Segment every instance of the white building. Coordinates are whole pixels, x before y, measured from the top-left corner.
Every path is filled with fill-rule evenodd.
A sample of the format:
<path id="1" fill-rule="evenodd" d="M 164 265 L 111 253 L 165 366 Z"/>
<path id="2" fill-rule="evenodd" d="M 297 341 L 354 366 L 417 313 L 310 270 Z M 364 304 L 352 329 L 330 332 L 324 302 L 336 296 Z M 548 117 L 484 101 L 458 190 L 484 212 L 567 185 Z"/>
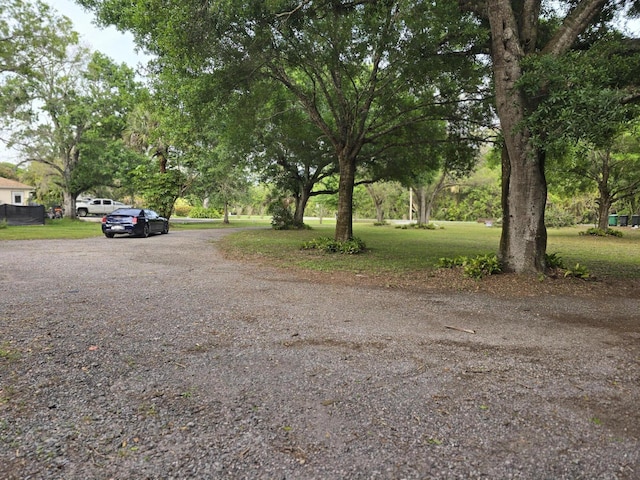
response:
<path id="1" fill-rule="evenodd" d="M 20 183 L 20 182 L 2 177 L 0 177 L 0 204 L 7 204 L 23 206 L 28 205 L 32 193 L 35 193 L 36 188 Z"/>

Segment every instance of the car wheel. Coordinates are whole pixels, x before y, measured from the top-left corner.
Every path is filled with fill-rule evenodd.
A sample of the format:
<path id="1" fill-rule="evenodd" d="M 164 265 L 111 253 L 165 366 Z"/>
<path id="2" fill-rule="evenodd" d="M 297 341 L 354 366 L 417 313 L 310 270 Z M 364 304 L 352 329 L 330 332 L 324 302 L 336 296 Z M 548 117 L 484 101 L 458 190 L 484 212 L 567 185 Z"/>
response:
<path id="1" fill-rule="evenodd" d="M 86 217 L 88 213 L 89 212 L 85 209 L 79 209 L 77 213 L 78 213 L 78 216 L 82 217 Z"/>
<path id="2" fill-rule="evenodd" d="M 167 222 L 165 222 L 163 226 L 162 234 L 168 234 L 169 230 L 169 223 Z"/>
<path id="3" fill-rule="evenodd" d="M 105 236 L 108 238 L 114 238 L 114 234 L 112 233 L 105 233 Z"/>
<path id="4" fill-rule="evenodd" d="M 145 238 L 149 237 L 150 232 L 150 228 L 148 223 L 145 223 L 143 230 L 143 232 L 142 236 Z"/>

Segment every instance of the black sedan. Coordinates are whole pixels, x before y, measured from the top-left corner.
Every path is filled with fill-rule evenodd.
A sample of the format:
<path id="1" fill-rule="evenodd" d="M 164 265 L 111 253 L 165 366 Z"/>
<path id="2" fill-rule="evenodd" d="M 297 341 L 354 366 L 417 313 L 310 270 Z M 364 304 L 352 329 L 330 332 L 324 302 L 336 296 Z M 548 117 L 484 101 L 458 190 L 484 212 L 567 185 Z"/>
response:
<path id="1" fill-rule="evenodd" d="M 155 211 L 147 209 L 131 208 L 119 208 L 102 218 L 102 231 L 107 238 L 112 238 L 117 234 L 124 234 L 134 236 L 147 237 L 152 234 L 166 234 L 169 230 L 169 220 L 158 215 Z"/>

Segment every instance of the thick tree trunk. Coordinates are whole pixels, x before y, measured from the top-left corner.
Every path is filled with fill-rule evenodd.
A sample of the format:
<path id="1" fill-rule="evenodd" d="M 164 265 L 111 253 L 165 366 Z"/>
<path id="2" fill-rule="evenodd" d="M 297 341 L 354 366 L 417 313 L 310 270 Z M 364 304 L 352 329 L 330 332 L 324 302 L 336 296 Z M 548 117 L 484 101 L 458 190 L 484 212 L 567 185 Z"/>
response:
<path id="1" fill-rule="evenodd" d="M 76 217 L 75 207 L 76 203 L 73 194 L 65 189 L 63 192 L 63 201 L 64 215 L 66 218 L 70 218 L 75 219 Z"/>
<path id="2" fill-rule="evenodd" d="M 296 226 L 301 227 L 304 223 L 304 215 L 306 208 L 308 202 L 310 197 L 310 191 L 306 188 L 301 188 L 300 194 L 296 196 L 295 200 L 294 223 Z"/>
<path id="3" fill-rule="evenodd" d="M 335 234 L 335 240 L 341 242 L 347 241 L 353 239 L 353 222 L 352 218 L 353 208 L 353 192 L 354 188 L 356 164 L 355 159 L 347 158 L 342 155 L 339 158 L 339 176 L 338 209 L 337 214 Z"/>
<path id="4" fill-rule="evenodd" d="M 544 272 L 547 237 L 544 218 L 547 190 L 544 169 L 544 154 L 536 149 L 531 141 L 529 133 L 523 126 L 526 110 L 526 100 L 515 85 L 521 76 L 520 62 L 524 55 L 518 35 L 518 26 L 511 7 L 511 2 L 506 0 L 491 0 L 489 4 L 489 17 L 492 35 L 492 54 L 496 95 L 496 104 L 505 143 L 503 154 L 503 227 L 500 245 L 500 257 L 505 271 L 520 273 Z"/>

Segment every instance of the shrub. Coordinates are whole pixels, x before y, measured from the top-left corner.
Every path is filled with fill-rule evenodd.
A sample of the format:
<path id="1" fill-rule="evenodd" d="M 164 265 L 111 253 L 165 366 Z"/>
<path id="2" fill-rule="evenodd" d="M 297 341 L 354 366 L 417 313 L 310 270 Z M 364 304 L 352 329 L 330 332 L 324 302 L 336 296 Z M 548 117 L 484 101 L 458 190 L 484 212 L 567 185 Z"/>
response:
<path id="1" fill-rule="evenodd" d="M 608 228 L 604 230 L 597 228 L 590 228 L 584 232 L 580 232 L 579 235 L 602 236 L 600 237 L 609 236 L 621 237 L 624 235 L 621 231 Z"/>
<path id="2" fill-rule="evenodd" d="M 567 277 L 569 276 L 582 279 L 588 279 L 592 277 L 589 271 L 586 267 L 576 263 L 575 267 L 566 270 L 564 276 Z"/>
<path id="3" fill-rule="evenodd" d="M 176 204 L 174 207 L 174 213 L 176 216 L 183 217 L 190 217 L 191 211 L 195 208 L 190 205 L 186 204 Z"/>
<path id="4" fill-rule="evenodd" d="M 565 269 L 564 264 L 562 258 L 556 253 L 549 254 L 545 254 L 545 262 L 548 269 Z"/>
<path id="5" fill-rule="evenodd" d="M 432 223 L 428 223 L 424 224 L 423 223 L 419 223 L 415 225 L 414 228 L 418 229 L 435 230 L 443 227 L 439 227 Z"/>
<path id="6" fill-rule="evenodd" d="M 467 261 L 467 257 L 461 256 L 453 258 L 445 257 L 441 257 L 438 262 L 437 267 L 440 268 L 451 268 L 462 267 Z"/>
<path id="7" fill-rule="evenodd" d="M 464 256 L 460 256 L 452 259 L 450 258 L 440 258 L 438 264 L 438 268 L 451 268 L 462 267 L 465 276 L 476 279 L 480 279 L 485 276 L 502 272 L 502 266 L 499 260 L 495 254 L 485 254 L 471 258 Z"/>
<path id="8" fill-rule="evenodd" d="M 405 224 L 396 226 L 395 228 L 400 229 L 420 229 L 431 230 L 444 229 L 444 227 L 443 226 L 439 226 L 433 223 L 429 223 L 425 224 L 421 223 L 411 223 L 409 224 Z"/>
<path id="9" fill-rule="evenodd" d="M 499 273 L 503 270 L 500 262 L 495 254 L 487 254 L 485 255 L 480 255 L 468 260 L 468 261 L 463 267 L 464 275 L 472 278 L 479 279 L 487 275 Z"/>
<path id="10" fill-rule="evenodd" d="M 545 211 L 545 225 L 548 227 L 556 227 L 556 228 L 572 226 L 576 224 L 574 215 L 566 210 L 559 207 L 552 203 Z"/>
<path id="11" fill-rule="evenodd" d="M 272 216 L 271 224 L 273 229 L 278 230 L 287 230 L 297 228 L 295 224 L 293 215 L 288 207 L 279 202 L 277 202 L 270 205 L 268 209 L 268 213 Z"/>
<path id="12" fill-rule="evenodd" d="M 317 250 L 326 253 L 357 254 L 364 252 L 366 249 L 365 243 L 360 239 L 355 237 L 345 242 L 340 242 L 328 237 L 321 237 L 303 243 L 301 248 L 304 250 Z"/>
<path id="13" fill-rule="evenodd" d="M 216 209 L 211 207 L 207 208 L 201 207 L 192 207 L 188 217 L 193 218 L 210 219 L 221 218 L 222 215 Z"/>

